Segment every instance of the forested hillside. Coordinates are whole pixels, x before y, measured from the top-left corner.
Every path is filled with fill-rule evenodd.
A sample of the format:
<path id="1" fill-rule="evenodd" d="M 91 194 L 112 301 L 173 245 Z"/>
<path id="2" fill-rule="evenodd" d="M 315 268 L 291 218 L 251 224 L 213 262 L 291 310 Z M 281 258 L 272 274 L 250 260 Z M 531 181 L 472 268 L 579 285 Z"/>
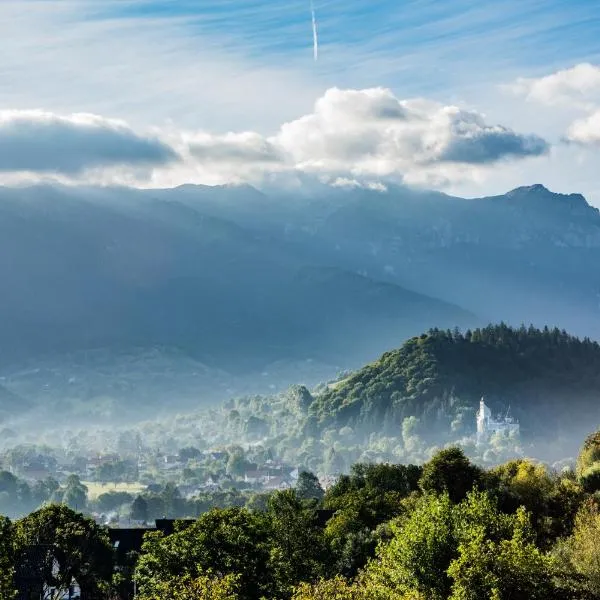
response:
<path id="1" fill-rule="evenodd" d="M 466 427 L 474 428 L 476 408 L 482 395 L 495 412 L 505 413 L 510 409 L 512 415 L 520 420 L 522 433 L 529 438 L 569 434 L 580 428 L 595 427 L 600 420 L 600 345 L 588 339 L 579 339 L 557 329 L 515 328 L 503 324 L 464 332 L 433 329 L 428 333 L 411 339 L 398 349 L 387 353 L 340 383 L 333 385 L 311 405 L 311 412 L 318 420 L 319 428 L 348 426 L 367 432 L 383 428 L 387 431 L 398 430 L 405 418 L 415 416 L 421 420 L 424 434 L 432 436 Z"/>

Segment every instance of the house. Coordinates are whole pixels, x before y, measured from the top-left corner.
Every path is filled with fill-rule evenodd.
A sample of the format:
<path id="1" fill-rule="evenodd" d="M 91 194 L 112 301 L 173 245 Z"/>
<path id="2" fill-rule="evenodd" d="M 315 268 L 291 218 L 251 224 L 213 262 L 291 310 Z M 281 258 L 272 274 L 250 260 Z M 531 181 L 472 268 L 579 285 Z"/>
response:
<path id="1" fill-rule="evenodd" d="M 263 489 L 271 491 L 291 489 L 293 486 L 289 479 L 281 476 L 269 478 L 263 485 Z"/>
<path id="2" fill-rule="evenodd" d="M 220 486 L 218 482 L 214 480 L 212 476 L 210 476 L 200 487 L 202 488 L 200 489 L 211 490 L 216 490 L 220 488 Z"/>
<path id="3" fill-rule="evenodd" d="M 247 471 L 244 475 L 244 479 L 245 483 L 254 484 L 267 482 L 271 474 L 269 470 L 253 470 Z"/>

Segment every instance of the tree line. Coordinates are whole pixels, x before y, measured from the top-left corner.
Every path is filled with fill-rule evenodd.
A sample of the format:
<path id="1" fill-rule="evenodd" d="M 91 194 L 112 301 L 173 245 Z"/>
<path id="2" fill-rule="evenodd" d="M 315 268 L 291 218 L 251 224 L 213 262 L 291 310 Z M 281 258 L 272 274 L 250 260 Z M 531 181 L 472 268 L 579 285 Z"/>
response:
<path id="1" fill-rule="evenodd" d="M 110 542 L 107 530 L 64 504 L 50 504 L 17 521 L 0 518 L 0 599 L 13 599 L 27 568 L 36 568 L 47 587 L 65 591 L 76 581 L 85 600 L 129 599 L 135 587 L 140 600 L 352 600 L 481 600 L 593 599 L 600 598 L 600 484 L 600 432 L 585 440 L 575 471 L 551 472 L 542 464 L 522 458 L 485 470 L 472 463 L 457 446 L 440 450 L 425 465 L 357 464 L 325 492 L 314 474 L 303 472 L 295 489 L 271 493 L 260 508 L 235 507 L 210 509 L 192 523 L 181 522 L 169 536 L 158 531 L 147 533 L 140 551 L 121 556 Z M 32 558 L 33 549 L 42 548 L 43 558 Z"/>

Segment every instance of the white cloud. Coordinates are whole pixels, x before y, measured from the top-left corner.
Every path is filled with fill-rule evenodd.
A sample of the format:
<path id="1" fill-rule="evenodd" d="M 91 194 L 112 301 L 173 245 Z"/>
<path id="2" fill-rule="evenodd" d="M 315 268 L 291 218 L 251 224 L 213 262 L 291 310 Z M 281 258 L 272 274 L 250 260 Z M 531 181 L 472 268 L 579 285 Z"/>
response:
<path id="1" fill-rule="evenodd" d="M 538 78 L 519 78 L 513 83 L 506 87 L 514 93 L 524 97 L 528 100 L 552 106 L 561 105 L 588 109 L 600 100 L 600 66 L 587 63 L 580 63 L 570 68 L 561 70 L 546 76 Z"/>
<path id="2" fill-rule="evenodd" d="M 23 172 L 54 173 L 66 176 L 78 176 L 88 170 L 122 166 L 151 168 L 175 162 L 179 159 L 173 148 L 157 138 L 136 133 L 123 122 L 88 114 L 78 114 L 62 116 L 40 111 L 0 111 L 0 171 L 14 173 Z"/>
<path id="3" fill-rule="evenodd" d="M 0 112 L 0 172 L 20 172 L 57 173 L 63 176 L 142 185 L 176 184 L 191 181 L 203 183 L 259 182 L 267 176 L 304 173 L 327 177 L 331 181 L 355 181 L 363 185 L 373 185 L 385 179 L 442 185 L 480 176 L 497 161 L 543 155 L 549 145 L 537 136 L 520 134 L 500 125 L 489 125 L 479 113 L 420 99 L 400 100 L 388 89 L 343 90 L 333 87 L 317 100 L 311 113 L 284 124 L 270 137 L 254 132 L 216 134 L 168 129 L 151 137 L 136 132 L 124 123 L 91 115 L 58 116 L 50 113 L 19 111 Z M 149 167 L 144 173 L 139 166 Z"/>
<path id="4" fill-rule="evenodd" d="M 317 101 L 314 112 L 289 123 L 284 124 L 275 139 L 299 168 L 309 171 L 330 171 L 372 176 L 414 176 L 415 171 L 434 170 L 437 165 L 448 163 L 483 166 L 505 159 L 540 155 L 548 151 L 548 143 L 536 136 L 518 134 L 505 127 L 488 125 L 481 114 L 423 100 L 398 100 L 390 90 L 379 88 L 360 90 L 342 90 L 333 88 Z"/>
<path id="5" fill-rule="evenodd" d="M 568 129 L 565 137 L 567 141 L 584 145 L 600 145 L 600 109 L 594 111 L 591 115 L 573 122 Z"/>
<path id="6" fill-rule="evenodd" d="M 256 132 L 230 133 L 223 135 L 213 135 L 202 133 L 187 139 L 187 143 L 190 153 L 201 162 L 213 163 L 223 162 L 249 164 L 267 165 L 282 162 L 283 157 L 278 148 L 271 142 Z"/>

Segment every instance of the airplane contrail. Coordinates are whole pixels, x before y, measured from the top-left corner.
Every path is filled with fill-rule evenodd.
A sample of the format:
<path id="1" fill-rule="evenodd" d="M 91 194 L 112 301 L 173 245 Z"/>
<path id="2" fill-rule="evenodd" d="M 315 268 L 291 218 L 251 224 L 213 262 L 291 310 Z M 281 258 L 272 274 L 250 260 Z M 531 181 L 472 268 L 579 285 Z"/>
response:
<path id="1" fill-rule="evenodd" d="M 317 25 L 316 14 L 314 6 L 314 0 L 311 0 L 311 12 L 312 18 L 313 40 L 313 46 L 314 60 L 317 61 L 319 52 L 318 41 L 318 34 Z"/>

